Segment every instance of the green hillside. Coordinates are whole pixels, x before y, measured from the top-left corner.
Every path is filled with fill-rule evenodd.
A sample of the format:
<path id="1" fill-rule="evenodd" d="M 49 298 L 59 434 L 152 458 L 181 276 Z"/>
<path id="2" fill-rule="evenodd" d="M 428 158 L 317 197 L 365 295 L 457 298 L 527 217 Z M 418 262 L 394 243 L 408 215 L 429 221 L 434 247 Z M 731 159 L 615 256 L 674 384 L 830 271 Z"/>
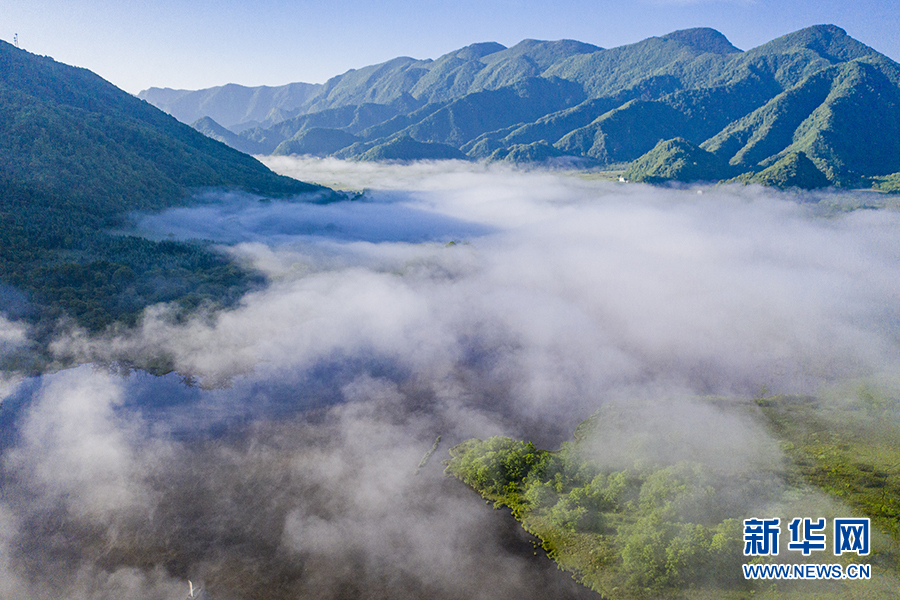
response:
<path id="1" fill-rule="evenodd" d="M 710 29 L 703 28 L 675 32 L 666 36 L 650 38 L 637 43 L 569 58 L 549 68 L 544 75 L 559 77 L 581 83 L 589 97 L 600 97 L 614 94 L 623 89 L 637 85 L 644 79 L 666 75 L 677 80 L 722 64 L 731 56 L 740 53 L 720 33 Z"/>
<path id="2" fill-rule="evenodd" d="M 697 181 L 714 181 L 727 178 L 730 170 L 726 163 L 714 155 L 681 138 L 677 138 L 659 142 L 652 150 L 633 162 L 623 175 L 628 181 L 650 183 L 664 183 L 668 181 L 690 182 Z"/>
<path id="3" fill-rule="evenodd" d="M 891 192 L 897 187 L 886 179 L 900 170 L 900 65 L 831 25 L 818 25 L 794 32 L 744 52 L 733 46 L 720 32 L 707 28 L 689 29 L 607 50 L 572 40 L 546 41 L 526 40 L 510 48 L 491 42 L 474 44 L 429 61 L 405 57 L 347 72 L 331 79 L 300 110 L 302 114 L 269 127 L 249 129 L 238 134 L 253 144 L 227 141 L 238 148 L 260 148 L 263 152 L 300 153 L 306 149 L 295 144 L 279 145 L 314 127 L 341 130 L 358 138 L 353 144 L 333 144 L 332 156 L 354 159 L 402 134 L 420 142 L 452 145 L 473 160 L 531 160 L 537 148 L 554 147 L 553 154 L 573 158 L 571 164 L 601 166 L 637 160 L 664 140 L 683 139 L 717 156 L 745 181 L 793 153 L 801 152 L 837 187 L 873 187 Z M 230 139 L 219 131 L 217 139 Z"/>
<path id="4" fill-rule="evenodd" d="M 224 143 L 237 150 L 249 154 L 267 154 L 271 153 L 270 145 L 264 142 L 255 140 L 249 136 L 240 136 L 216 122 L 212 117 L 205 116 L 192 123 L 191 126 L 201 133 L 217 141 Z"/>
<path id="5" fill-rule="evenodd" d="M 193 91 L 152 88 L 143 91 L 137 96 L 151 103 L 185 123 L 192 123 L 203 117 L 209 117 L 234 132 L 263 124 L 269 125 L 293 115 L 318 92 L 322 85 L 303 83 L 292 83 L 283 86 L 273 87 L 266 86 L 250 87 L 233 84 Z"/>
<path id="6" fill-rule="evenodd" d="M 853 62 L 842 66 L 834 78 L 829 95 L 795 131 L 792 144 L 785 150 L 805 152 L 836 184 L 855 185 L 857 177 L 869 177 L 900 171 L 900 105 L 900 89 L 889 81 L 888 77 L 875 66 L 864 62 Z"/>
<path id="7" fill-rule="evenodd" d="M 561 151 L 543 142 L 534 142 L 529 144 L 518 144 L 498 149 L 489 156 L 489 161 L 498 161 L 514 163 L 541 163 L 565 156 Z"/>
<path id="8" fill-rule="evenodd" d="M 325 156 L 330 155 L 358 141 L 358 137 L 347 131 L 339 129 L 315 127 L 300 131 L 290 139 L 283 142 L 276 147 L 272 154 L 277 155 L 306 155 Z"/>
<path id="9" fill-rule="evenodd" d="M 827 187 L 832 183 L 801 150 L 789 153 L 770 166 L 757 173 L 747 173 L 740 176 L 737 180 L 747 183 L 753 183 L 785 189 L 789 188 L 812 189 Z"/>
<path id="10" fill-rule="evenodd" d="M 320 128 L 341 129 L 354 134 L 392 118 L 398 114 L 396 109 L 386 105 L 370 103 L 365 103 L 357 105 L 350 105 L 329 109 L 300 116 L 279 123 L 266 131 L 275 132 L 285 141 L 309 129 Z"/>
<path id="11" fill-rule="evenodd" d="M 447 143 L 459 147 L 486 131 L 491 131 L 512 125 L 536 120 L 542 116 L 580 103 L 585 97 L 579 87 L 566 80 L 538 78 L 529 78 L 515 84 L 495 90 L 476 92 L 454 101 L 402 131 L 421 141 Z"/>
<path id="12" fill-rule="evenodd" d="M 201 134 L 148 104 L 122 91 L 87 70 L 67 66 L 0 42 L 0 153 L 4 158 L 0 170 L 0 282 L 21 289 L 30 300 L 28 315 L 39 336 L 51 331 L 64 315 L 95 331 L 117 320 L 133 322 L 144 307 L 152 303 L 177 300 L 187 307 L 208 301 L 228 303 L 254 282 L 254 278 L 201 244 L 157 242 L 108 234 L 132 210 L 156 210 L 188 204 L 199 189 L 222 188 L 269 196 L 306 196 L 321 202 L 333 197 L 331 190 L 274 174 L 253 158 Z"/>
<path id="13" fill-rule="evenodd" d="M 542 75 L 552 64 L 569 57 L 600 50 L 595 46 L 571 40 L 549 41 L 526 40 L 509 49 L 494 42 L 474 44 L 432 60 L 417 60 L 407 57 L 400 57 L 384 63 L 350 71 L 326 82 L 321 91 L 307 106 L 308 112 L 315 112 L 330 108 L 366 102 L 406 107 L 413 110 L 428 104 L 456 99 L 471 93 L 503 88 L 529 78 Z"/>
<path id="14" fill-rule="evenodd" d="M 420 142 L 408 136 L 401 135 L 385 143 L 377 145 L 361 153 L 358 158 L 365 161 L 398 161 L 431 160 L 464 159 L 464 155 L 456 148 L 447 144 Z"/>
<path id="15" fill-rule="evenodd" d="M 205 137 L 146 103 L 118 89 L 89 71 L 60 64 L 49 58 L 35 56 L 0 41 L 0 149 L 5 155 L 3 170 L 6 177 L 52 194 L 64 194 L 111 204 L 97 207 L 103 210 L 144 208 L 152 208 L 197 187 L 230 186 L 253 192 L 292 194 L 314 191 L 320 188 L 274 174 L 255 159 Z"/>
<path id="16" fill-rule="evenodd" d="M 684 116 L 672 107 L 660 102 L 637 100 L 632 100 L 603 115 L 587 126 L 572 131 L 554 144 L 559 149 L 568 154 L 591 157 L 603 163 L 610 163 L 634 160 L 654 147 L 658 141 L 676 136 L 684 126 Z"/>

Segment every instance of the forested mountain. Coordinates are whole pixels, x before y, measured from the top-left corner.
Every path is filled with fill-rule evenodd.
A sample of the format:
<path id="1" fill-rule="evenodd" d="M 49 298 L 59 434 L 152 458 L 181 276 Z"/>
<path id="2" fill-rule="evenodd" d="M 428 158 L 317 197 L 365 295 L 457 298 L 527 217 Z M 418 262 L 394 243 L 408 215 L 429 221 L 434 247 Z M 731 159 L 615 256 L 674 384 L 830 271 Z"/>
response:
<path id="1" fill-rule="evenodd" d="M 267 86 L 251 87 L 232 84 L 194 91 L 153 88 L 142 91 L 138 96 L 186 123 L 190 123 L 207 116 L 226 127 L 236 131 L 262 125 L 270 125 L 299 114 L 299 110 L 308 100 L 319 92 L 321 84 L 292 83 L 283 86 L 271 87 Z"/>
<path id="2" fill-rule="evenodd" d="M 249 128 L 229 143 L 242 148 L 240 139 L 252 141 L 259 153 L 336 155 L 345 158 L 367 158 L 371 149 L 403 135 L 419 142 L 447 144 L 464 152 L 469 159 L 551 161 L 591 165 L 627 164 L 654 150 L 659 142 L 678 138 L 712 154 L 728 167 L 721 172 L 747 180 L 788 156 L 804 156 L 835 186 L 865 187 L 882 185 L 900 166 L 900 65 L 831 25 L 820 25 L 797 31 L 745 52 L 735 48 L 720 32 L 705 28 L 684 30 L 608 50 L 569 40 L 550 42 L 527 40 L 508 49 L 496 43 L 475 44 L 430 61 L 403 57 L 349 72 L 331 79 L 298 110 L 303 113 L 267 128 Z M 335 129 L 352 135 L 316 133 L 317 139 L 328 139 L 329 144 L 295 144 L 311 128 Z M 688 180 L 710 170 L 674 169 Z M 422 158 L 411 147 L 407 159 Z"/>
<path id="3" fill-rule="evenodd" d="M 188 304 L 233 299 L 251 282 L 246 273 L 201 245 L 153 241 L 105 233 L 120 224 L 128 211 L 155 210 L 189 203 L 199 189 L 226 188 L 270 196 L 306 195 L 320 201 L 334 194 L 329 189 L 274 174 L 257 160 L 201 134 L 144 101 L 131 96 L 87 70 L 71 67 L 0 42 L 0 232 L 0 283 L 22 291 L 30 301 L 27 315 L 41 330 L 54 326 L 58 318 L 67 315 L 89 328 L 98 329 L 116 320 L 134 320 L 142 308 L 154 302 L 178 300 Z"/>

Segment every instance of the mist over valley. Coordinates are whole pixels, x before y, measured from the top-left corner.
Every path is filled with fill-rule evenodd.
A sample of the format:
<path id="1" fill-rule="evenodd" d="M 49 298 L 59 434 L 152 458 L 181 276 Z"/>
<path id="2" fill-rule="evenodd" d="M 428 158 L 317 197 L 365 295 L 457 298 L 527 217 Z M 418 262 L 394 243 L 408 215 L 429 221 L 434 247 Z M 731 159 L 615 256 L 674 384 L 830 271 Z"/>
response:
<path id="1" fill-rule="evenodd" d="M 474 44 L 433 60 L 402 58 L 350 71 L 321 85 L 154 92 L 146 97 L 171 111 L 232 105 L 227 129 L 206 113 L 191 127 L 91 73 L 0 41 L 0 449 L 0 598 L 272 598 L 893 598 L 900 583 L 900 213 L 897 209 L 899 66 L 836 26 L 813 26 L 743 52 L 711 28 L 689 29 L 608 50 L 573 40 Z M 782 518 L 784 546 L 793 517 L 871 519 L 871 553 L 745 556 L 743 519 Z M 751 580 L 740 566 L 833 563 L 872 568 L 868 580 Z"/>
<path id="2" fill-rule="evenodd" d="M 826 207 L 825 198 L 744 186 L 665 189 L 588 180 L 553 172 L 447 163 L 397 165 L 277 158 L 268 163 L 281 174 L 368 190 L 363 198 L 325 206 L 284 204 L 225 194 L 196 207 L 133 216 L 134 232 L 152 237 L 212 238 L 218 251 L 266 278 L 264 287 L 244 295 L 235 307 L 177 317 L 164 304 L 148 309 L 134 328 L 91 335 L 77 329 L 52 341 L 53 355 L 87 365 L 7 383 L 3 408 L 2 584 L 6 597 L 181 597 L 189 578 L 216 598 L 359 597 L 583 597 L 555 567 L 528 559 L 529 541 L 510 542 L 510 527 L 463 486 L 441 473 L 446 450 L 467 439 L 506 435 L 552 450 L 570 438 L 575 426 L 603 406 L 625 406 L 625 419 L 598 442 L 598 459 L 610 463 L 698 461 L 755 483 L 730 501 L 752 510 L 772 509 L 789 472 L 779 445 L 750 411 L 707 404 L 703 397 L 749 399 L 762 394 L 812 394 L 839 407 L 865 387 L 892 399 L 883 417 L 897 419 L 898 336 L 896 307 L 900 218 L 894 210 L 840 212 Z M 127 368 L 165 356 L 173 372 L 161 378 Z M 417 465 L 439 435 L 439 448 L 417 475 Z M 15 353 L 17 338 L 10 324 L 5 351 Z"/>

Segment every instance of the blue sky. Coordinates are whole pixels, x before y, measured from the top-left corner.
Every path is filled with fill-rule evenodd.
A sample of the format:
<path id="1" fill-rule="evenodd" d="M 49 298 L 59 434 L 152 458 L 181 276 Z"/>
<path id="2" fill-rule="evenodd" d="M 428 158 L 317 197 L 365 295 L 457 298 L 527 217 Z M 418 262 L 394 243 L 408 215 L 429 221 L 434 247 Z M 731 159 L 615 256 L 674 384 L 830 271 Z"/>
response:
<path id="1" fill-rule="evenodd" d="M 745 50 L 795 30 L 815 24 L 830 23 L 843 27 L 852 36 L 900 62 L 900 0 L 821 0 L 814 2 L 791 0 L 563 0 L 552 4 L 531 0 L 413 0 L 356 2 L 349 0 L 198 0 L 161 0 L 153 2 L 34 0 L 0 0 L 0 39 L 11 42 L 17 32 L 21 48 L 92 70 L 133 94 L 150 86 L 195 89 L 230 83 L 249 85 L 278 85 L 297 81 L 320 82 L 351 69 L 401 56 L 430 59 L 474 42 L 496 41 L 508 46 L 526 38 L 547 39 L 571 38 L 608 48 L 690 27 L 706 26 L 718 29 L 736 46 Z"/>

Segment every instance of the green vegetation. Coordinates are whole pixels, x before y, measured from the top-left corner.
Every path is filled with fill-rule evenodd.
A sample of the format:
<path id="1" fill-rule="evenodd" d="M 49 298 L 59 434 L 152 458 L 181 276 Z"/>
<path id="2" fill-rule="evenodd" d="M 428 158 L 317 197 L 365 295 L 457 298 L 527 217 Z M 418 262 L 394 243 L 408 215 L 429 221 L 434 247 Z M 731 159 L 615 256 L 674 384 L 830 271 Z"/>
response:
<path id="1" fill-rule="evenodd" d="M 747 173 L 736 179 L 746 183 L 753 183 L 785 189 L 790 188 L 815 189 L 829 186 L 831 182 L 803 152 L 791 152 L 777 161 L 771 166 L 758 173 Z"/>
<path id="2" fill-rule="evenodd" d="M 681 138 L 659 142 L 654 149 L 633 162 L 624 173 L 625 179 L 635 182 L 662 183 L 669 181 L 691 182 L 696 181 L 713 181 L 726 178 L 730 168 L 714 155 Z"/>
<path id="3" fill-rule="evenodd" d="M 515 144 L 511 146 L 498 149 L 489 156 L 489 161 L 499 161 L 516 163 L 545 162 L 554 158 L 564 156 L 563 152 L 544 142 L 534 142 L 529 144 Z"/>
<path id="4" fill-rule="evenodd" d="M 336 196 L 329 189 L 276 175 L 257 160 L 209 138 L 89 72 L 33 55 L 0 41 L 0 153 L 5 158 L 0 168 L 0 282 L 24 292 L 28 303 L 22 314 L 33 326 L 33 334 L 40 340 L 47 340 L 55 327 L 69 319 L 95 333 L 115 322 L 133 324 L 144 307 L 159 302 L 178 302 L 183 308 L 228 304 L 261 281 L 201 243 L 159 242 L 110 234 L 133 211 L 152 211 L 199 202 L 197 192 L 210 189 L 231 189 L 269 196 L 305 196 L 306 200 L 328 201 Z"/>
<path id="5" fill-rule="evenodd" d="M 738 167 L 752 170 L 768 166 L 786 154 L 802 152 L 822 170 L 832 184 L 858 187 L 862 176 L 884 175 L 900 169 L 900 146 L 895 131 L 900 129 L 897 113 L 900 106 L 900 88 L 890 82 L 887 75 L 871 63 L 853 62 L 830 67 L 814 74 L 794 87 L 780 94 L 764 106 L 732 125 L 704 144 L 705 148 Z"/>
<path id="6" fill-rule="evenodd" d="M 444 144 L 419 142 L 408 136 L 399 136 L 387 142 L 374 147 L 362 154 L 359 158 L 360 160 L 381 161 L 439 160 L 446 159 L 465 159 L 464 155 L 454 147 Z"/>
<path id="7" fill-rule="evenodd" d="M 508 506 L 529 531 L 539 537 L 549 556 L 591 588 L 609 598 L 670 597 L 689 586 L 696 586 L 717 573 L 729 573 L 736 584 L 742 560 L 741 527 L 735 518 L 717 518 L 718 511 L 710 511 L 711 518 L 704 517 L 704 509 L 714 508 L 716 491 L 711 478 L 700 465 L 684 463 L 654 468 L 607 469 L 580 456 L 578 443 L 566 443 L 558 452 L 541 451 L 528 443 L 497 437 L 486 440 L 471 440 L 453 448 L 447 471 L 495 502 L 495 507 Z"/>
<path id="8" fill-rule="evenodd" d="M 303 155 L 325 156 L 330 155 L 360 140 L 354 134 L 338 129 L 314 127 L 297 133 L 292 138 L 281 143 L 272 153 L 276 155 L 290 155 L 294 154 Z"/>
<path id="9" fill-rule="evenodd" d="M 222 126 L 210 117 L 206 116 L 199 119 L 192 123 L 191 126 L 208 137 L 228 145 L 236 150 L 250 154 L 266 154 L 271 153 L 272 149 L 268 143 L 264 140 L 261 141 L 254 139 L 250 136 L 240 136 Z"/>
<path id="10" fill-rule="evenodd" d="M 895 188 L 879 179 L 900 171 L 900 66 L 832 25 L 819 25 L 790 34 L 743 53 L 718 32 L 707 28 L 685 30 L 608 50 L 570 40 L 552 42 L 526 40 L 509 49 L 495 43 L 475 44 L 433 60 L 397 59 L 345 73 L 330 80 L 298 110 L 304 114 L 230 136 L 202 122 L 197 127 L 236 148 L 266 152 L 329 155 L 356 160 L 400 135 L 419 142 L 447 144 L 463 152 L 468 158 L 538 163 L 552 157 L 576 157 L 572 164 L 599 166 L 642 159 L 638 172 L 656 162 L 654 174 L 632 178 L 660 182 L 672 171 L 675 180 L 723 180 L 741 176 L 738 180 L 791 187 Z M 692 174 L 693 160 L 672 166 L 652 153 L 660 141 L 680 138 L 711 153 L 734 168 L 720 170 L 707 156 L 700 161 L 711 168 Z M 303 137 L 314 127 L 341 130 L 326 139 Z M 801 152 L 827 177 L 827 185 L 798 158 Z M 786 156 L 791 162 L 756 178 Z M 172 99 L 162 93 L 161 104 L 168 106 Z M 799 165 L 803 173 L 795 175 L 788 172 Z"/>
<path id="11" fill-rule="evenodd" d="M 309 113 L 350 105 L 357 105 L 368 102 L 405 108 L 404 112 L 411 112 L 428 104 L 441 103 L 460 98 L 472 93 L 503 88 L 543 73 L 554 64 L 569 57 L 601 50 L 595 46 L 571 40 L 549 41 L 526 40 L 510 49 L 494 42 L 474 44 L 447 54 L 435 60 L 417 60 L 403 56 L 381 64 L 353 70 L 329 80 L 307 106 Z"/>
<path id="12" fill-rule="evenodd" d="M 757 400 L 773 431 L 782 442 L 783 449 L 796 467 L 799 477 L 834 496 L 869 517 L 896 540 L 900 540 L 900 399 L 868 385 L 862 384 L 847 398 L 831 402 L 815 398 L 777 396 Z"/>
<path id="13" fill-rule="evenodd" d="M 175 205 L 197 188 L 234 187 L 255 193 L 286 195 L 324 191 L 319 187 L 274 174 L 255 159 L 212 140 L 119 89 L 90 72 L 30 54 L 0 42 L 0 148 L 5 158 L 1 173 L 6 180 L 46 194 L 92 203 L 92 210 L 102 214 L 127 210 L 153 210 Z"/>
<path id="14" fill-rule="evenodd" d="M 561 79 L 532 77 L 499 89 L 474 92 L 453 101 L 404 130 L 412 137 L 421 141 L 447 143 L 459 147 L 486 132 L 535 120 L 544 115 L 574 106 L 585 99 L 582 89 L 577 84 Z"/>
<path id="15" fill-rule="evenodd" d="M 64 199 L 0 181 L 0 281 L 25 292 L 30 300 L 30 310 L 23 315 L 35 328 L 34 334 L 40 339 L 49 337 L 62 319 L 69 318 L 92 332 L 97 332 L 117 321 L 130 325 L 135 323 L 141 311 L 151 304 L 176 301 L 187 310 L 202 305 L 227 305 L 236 301 L 240 295 L 263 280 L 214 253 L 205 243 L 159 242 L 131 236 L 116 236 L 105 231 L 115 223 L 110 216 L 87 211 L 77 199 Z"/>
<path id="16" fill-rule="evenodd" d="M 898 580 L 898 558 L 900 554 L 900 432 L 897 401 L 862 387 L 857 398 L 835 413 L 823 402 L 807 398 L 775 397 L 749 402 L 726 402 L 732 411 L 768 424 L 793 465 L 772 464 L 771 470 L 724 470 L 709 463 L 682 460 L 652 461 L 637 455 L 629 467 L 598 450 L 597 440 L 620 430 L 616 409 L 603 408 L 577 428 L 573 439 L 554 452 L 537 449 L 533 444 L 502 437 L 467 441 L 452 448 L 446 471 L 470 486 L 497 507 L 507 507 L 529 532 L 537 536 L 548 555 L 583 584 L 611 599 L 664 598 L 891 598 Z M 853 560 L 873 564 L 873 580 L 865 582 L 745 581 L 740 565 L 750 562 L 843 562 L 830 553 L 804 558 L 800 553 L 783 551 L 779 557 L 744 557 L 742 520 L 774 510 L 785 520 L 798 516 L 870 516 L 873 520 L 873 553 Z M 846 504 L 829 505 L 816 495 L 810 484 Z"/>
<path id="17" fill-rule="evenodd" d="M 683 74 L 693 76 L 693 70 L 710 72 L 709 65 L 718 66 L 732 58 L 740 56 L 740 51 L 729 43 L 721 33 L 707 28 L 698 28 L 675 32 L 666 36 L 650 38 L 633 44 L 573 57 L 559 62 L 547 70 L 546 74 L 573 80 L 583 84 L 589 96 L 600 97 L 614 94 L 619 90 L 635 86 L 649 77 L 669 76 L 657 79 L 667 93 L 673 91 L 672 86 L 680 87 L 677 78 Z"/>
<path id="18" fill-rule="evenodd" d="M 634 160 L 652 149 L 660 140 L 676 137 L 684 119 L 683 115 L 664 103 L 640 100 L 632 100 L 598 118 L 588 126 L 576 129 L 559 140 L 554 145 L 569 154 L 589 156 L 603 163 L 627 161 Z"/>
<path id="19" fill-rule="evenodd" d="M 881 177 L 874 178 L 873 187 L 882 191 L 892 193 L 900 193 L 900 172 Z"/>
<path id="20" fill-rule="evenodd" d="M 318 84 L 291 83 L 286 85 L 274 87 L 266 86 L 253 87 L 231 84 L 195 91 L 151 88 L 140 93 L 138 97 L 151 103 L 185 123 L 192 123 L 204 117 L 208 117 L 229 128 L 239 125 L 244 129 L 263 124 L 269 125 L 289 117 L 317 94 L 322 86 Z"/>

